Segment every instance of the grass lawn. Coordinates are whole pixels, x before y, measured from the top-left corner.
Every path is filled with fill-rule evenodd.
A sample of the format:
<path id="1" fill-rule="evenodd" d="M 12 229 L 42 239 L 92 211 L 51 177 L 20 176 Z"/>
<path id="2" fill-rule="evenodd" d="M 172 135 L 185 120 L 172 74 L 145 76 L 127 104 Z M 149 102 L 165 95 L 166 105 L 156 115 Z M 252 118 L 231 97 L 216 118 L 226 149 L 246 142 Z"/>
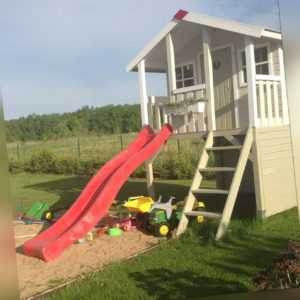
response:
<path id="1" fill-rule="evenodd" d="M 34 202 L 38 201 L 45 202 L 54 207 L 66 207 L 74 201 L 87 183 L 90 177 L 88 177 L 57 175 L 20 173 L 16 175 L 11 175 L 12 196 L 18 210 L 27 210 Z M 178 200 L 182 200 L 186 195 L 190 181 L 188 180 L 159 180 L 156 184 L 157 193 L 167 197 L 171 195 L 177 196 Z M 118 196 L 118 200 L 122 201 L 131 196 L 146 194 L 146 185 L 145 180 L 137 179 L 130 179 L 121 190 Z M 214 185 L 214 181 L 206 181 L 204 185 L 208 187 Z"/>
<path id="2" fill-rule="evenodd" d="M 125 262 L 115 263 L 106 267 L 101 271 L 91 274 L 87 277 L 53 294 L 45 299 L 173 299 L 190 299 L 225 293 L 234 293 L 254 290 L 252 283 L 252 277 L 259 271 L 267 267 L 278 253 L 285 248 L 289 239 L 295 239 L 300 240 L 300 230 L 295 209 L 270 218 L 264 222 L 245 220 L 234 220 L 231 224 L 229 235 L 223 242 L 215 243 L 212 238 L 212 234 L 215 229 L 215 223 L 206 223 L 202 225 L 193 225 L 180 240 L 162 241 L 159 247 L 148 253 Z M 52 204 L 56 201 L 56 205 L 61 205 L 74 199 L 86 182 L 87 178 L 47 175 L 36 176 L 38 175 L 19 174 L 12 177 L 12 184 L 14 188 L 14 199 L 24 199 L 24 204 L 29 205 L 31 201 L 44 199 Z M 180 198 L 187 194 L 188 182 L 180 181 L 163 181 L 156 184 L 158 193 L 167 195 L 174 194 Z M 145 190 L 145 181 L 129 181 L 122 190 L 118 198 L 125 199 L 130 195 L 142 194 Z"/>
<path id="3" fill-rule="evenodd" d="M 74 180 L 72 176 L 52 175 L 40 175 L 25 173 L 20 174 L 11 176 L 11 183 L 12 197 L 15 202 L 17 211 L 18 210 L 24 211 L 30 207 L 34 202 L 39 201 L 48 203 L 50 205 L 54 205 L 55 203 L 62 202 L 63 198 L 67 201 L 75 198 L 76 194 L 80 193 L 80 188 L 82 184 L 80 179 Z M 82 182 L 87 181 L 83 177 Z M 65 187 L 65 193 L 62 192 Z M 58 184 L 62 181 L 62 185 Z"/>
<path id="4" fill-rule="evenodd" d="M 193 299 L 220 294 L 253 291 L 252 279 L 255 274 L 268 266 L 277 254 L 286 247 L 288 239 L 300 239 L 300 233 L 296 210 L 292 210 L 271 218 L 263 224 L 259 222 L 248 222 L 232 221 L 230 236 L 225 241 L 217 243 L 212 242 L 207 233 L 211 229 L 198 227 L 190 228 L 183 238 L 167 242 L 162 242 L 158 249 L 125 262 L 117 263 L 108 266 L 102 271 L 92 274 L 85 279 L 78 281 L 46 298 L 58 300 L 67 299 L 179 299 Z"/>

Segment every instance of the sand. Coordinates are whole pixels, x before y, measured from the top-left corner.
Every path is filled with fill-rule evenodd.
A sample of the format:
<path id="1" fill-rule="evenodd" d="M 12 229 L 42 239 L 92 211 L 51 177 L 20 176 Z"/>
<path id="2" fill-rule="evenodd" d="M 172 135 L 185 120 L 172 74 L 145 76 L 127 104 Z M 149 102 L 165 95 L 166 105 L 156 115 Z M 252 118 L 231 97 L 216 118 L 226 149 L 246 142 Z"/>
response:
<path id="1" fill-rule="evenodd" d="M 70 247 L 57 259 L 51 262 L 46 263 L 36 258 L 24 256 L 20 248 L 25 241 L 31 237 L 23 237 L 36 234 L 42 229 L 42 225 L 32 224 L 33 225 L 15 224 L 15 232 L 17 247 L 17 262 L 20 292 L 22 300 L 46 290 L 62 284 L 89 272 L 100 270 L 103 266 L 115 261 L 119 261 L 127 258 L 157 244 L 159 240 L 151 235 L 147 235 L 137 230 L 133 230 L 125 233 L 120 237 L 111 237 L 104 235 L 98 238 L 93 241 L 82 244 L 75 244 Z"/>

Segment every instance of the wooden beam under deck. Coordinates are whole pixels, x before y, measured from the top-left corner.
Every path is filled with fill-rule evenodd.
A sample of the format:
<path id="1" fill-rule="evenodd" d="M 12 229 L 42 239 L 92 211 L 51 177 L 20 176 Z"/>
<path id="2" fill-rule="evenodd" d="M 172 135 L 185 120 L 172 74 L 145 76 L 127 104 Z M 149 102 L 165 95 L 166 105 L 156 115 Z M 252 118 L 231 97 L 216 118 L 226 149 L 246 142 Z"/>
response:
<path id="1" fill-rule="evenodd" d="M 237 128 L 239 129 L 235 129 L 217 130 L 213 131 L 214 138 L 215 137 L 230 136 L 241 135 L 245 135 L 247 131 L 246 127 L 245 129 Z M 203 138 L 207 137 L 207 136 L 209 132 L 207 131 L 198 131 L 200 132 L 185 133 L 173 134 L 171 137 L 171 139 L 176 139 L 174 140 L 191 138 L 196 138 L 198 137 Z"/>

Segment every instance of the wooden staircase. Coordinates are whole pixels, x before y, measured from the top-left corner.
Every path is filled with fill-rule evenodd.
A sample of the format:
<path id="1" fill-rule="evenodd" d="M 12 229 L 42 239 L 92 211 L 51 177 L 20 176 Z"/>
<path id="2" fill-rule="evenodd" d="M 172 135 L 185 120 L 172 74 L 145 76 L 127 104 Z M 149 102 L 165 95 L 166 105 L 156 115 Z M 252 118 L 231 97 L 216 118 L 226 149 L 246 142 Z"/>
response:
<path id="1" fill-rule="evenodd" d="M 215 139 L 221 135 L 210 131 L 208 134 L 191 186 L 184 205 L 183 214 L 175 234 L 178 236 L 186 230 L 189 221 L 188 216 L 194 216 L 201 215 L 207 218 L 220 219 L 220 221 L 216 236 L 216 240 L 221 239 L 225 234 L 231 219 L 232 214 L 242 179 L 251 150 L 253 142 L 253 133 L 252 128 L 249 128 L 242 143 L 232 134 L 227 135 L 223 132 L 225 138 L 232 143 L 228 146 L 214 146 Z M 227 196 L 224 208 L 222 214 L 213 212 L 203 211 L 192 211 L 195 205 L 196 195 L 206 194 L 225 195 Z M 206 172 L 230 172 L 234 174 L 229 189 L 206 189 L 200 187 L 203 179 L 203 174 Z M 241 151 L 235 167 L 225 167 L 221 166 L 211 167 L 207 167 L 210 152 L 216 152 L 219 151 Z"/>

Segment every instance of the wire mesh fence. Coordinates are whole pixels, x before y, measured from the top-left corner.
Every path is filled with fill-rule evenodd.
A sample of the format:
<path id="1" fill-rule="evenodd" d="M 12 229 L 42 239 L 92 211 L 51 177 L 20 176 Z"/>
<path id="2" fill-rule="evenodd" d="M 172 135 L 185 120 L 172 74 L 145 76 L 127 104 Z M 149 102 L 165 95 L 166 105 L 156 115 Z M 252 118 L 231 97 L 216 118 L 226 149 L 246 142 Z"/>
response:
<path id="1" fill-rule="evenodd" d="M 133 141 L 137 135 L 137 133 L 128 133 L 128 134 L 100 136 L 84 136 L 52 140 L 42 141 L 20 142 L 10 143 L 7 145 L 9 160 L 12 161 L 28 161 L 33 155 L 43 151 L 48 151 L 61 158 L 75 158 L 79 160 L 100 159 L 105 161 L 127 147 L 129 143 Z M 202 148 L 204 142 L 198 137 L 188 137 L 184 139 L 170 139 L 162 151 L 169 154 L 184 153 L 194 154 L 199 156 L 199 152 Z"/>

